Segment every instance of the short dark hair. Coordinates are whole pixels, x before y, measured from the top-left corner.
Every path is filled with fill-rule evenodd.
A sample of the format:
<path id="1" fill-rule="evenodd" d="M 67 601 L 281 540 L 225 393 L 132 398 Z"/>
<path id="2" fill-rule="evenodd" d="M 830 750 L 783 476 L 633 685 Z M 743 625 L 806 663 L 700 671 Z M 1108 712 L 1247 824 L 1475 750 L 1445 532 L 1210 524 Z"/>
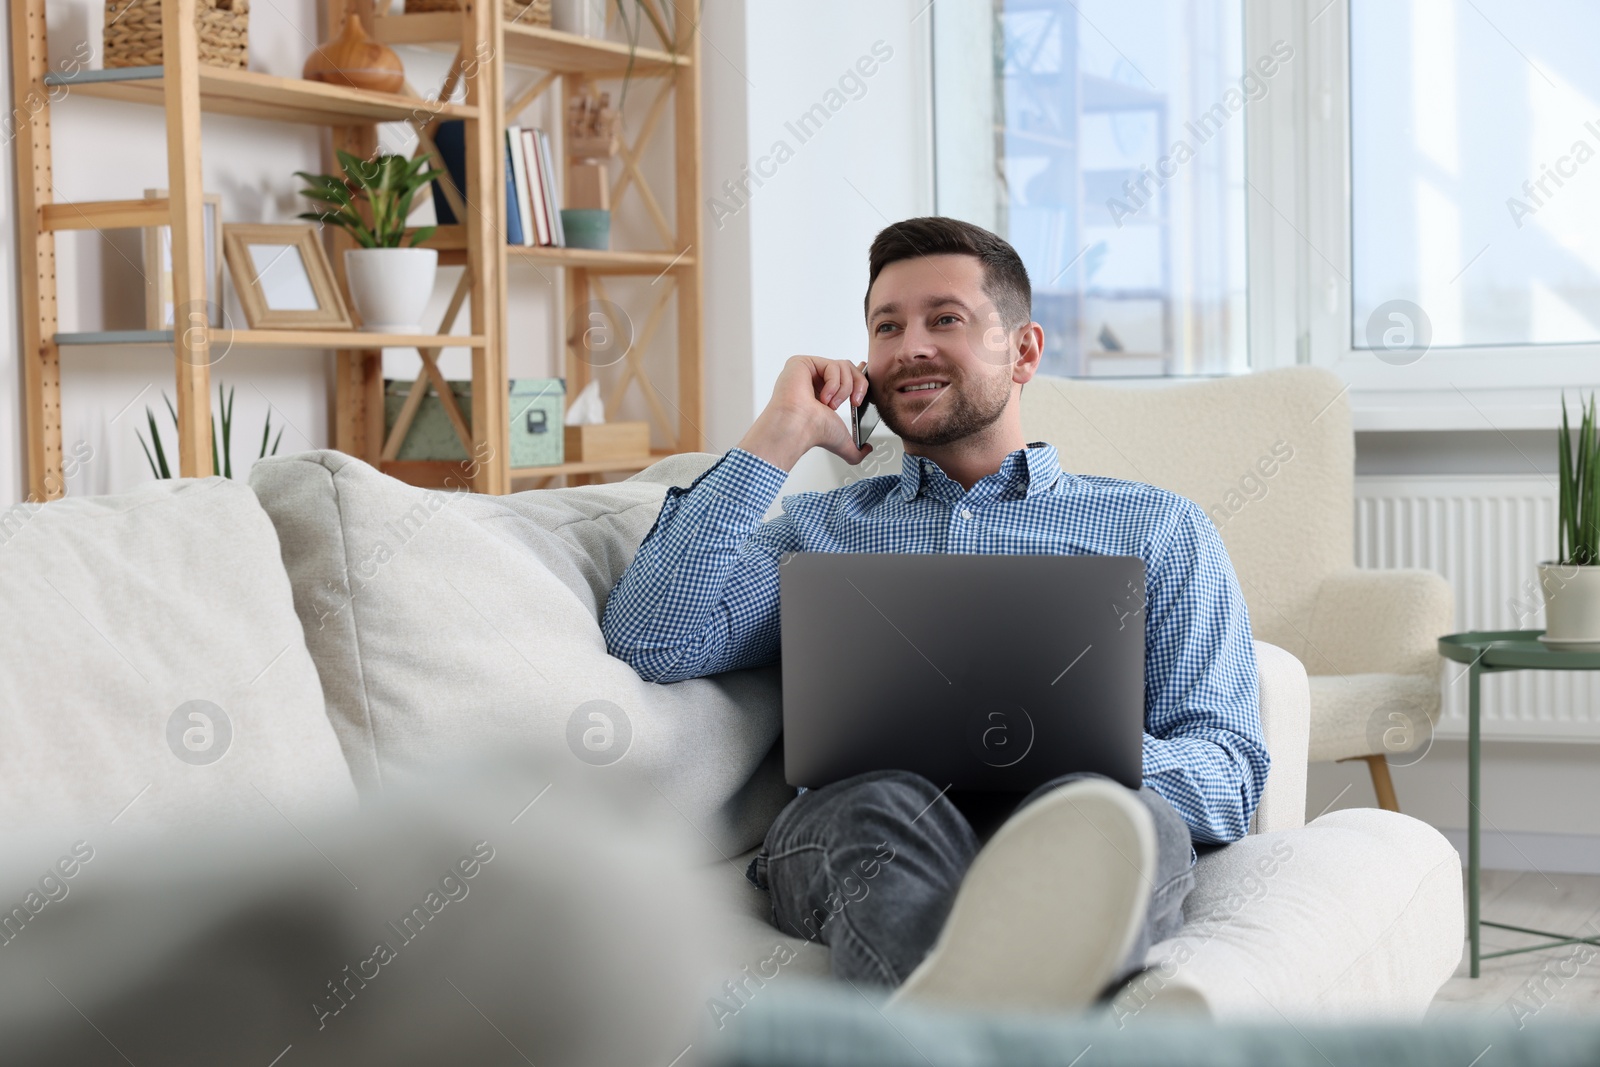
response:
<path id="1" fill-rule="evenodd" d="M 903 260 L 943 254 L 966 254 L 978 258 L 983 268 L 983 291 L 996 306 L 1003 327 L 1010 330 L 1031 322 L 1031 285 L 1025 266 L 1016 251 L 1006 240 L 979 226 L 949 217 L 929 216 L 904 220 L 890 225 L 876 235 L 869 251 L 870 272 L 867 294 L 864 298 L 864 315 L 870 315 L 870 290 L 881 272 L 888 265 Z"/>

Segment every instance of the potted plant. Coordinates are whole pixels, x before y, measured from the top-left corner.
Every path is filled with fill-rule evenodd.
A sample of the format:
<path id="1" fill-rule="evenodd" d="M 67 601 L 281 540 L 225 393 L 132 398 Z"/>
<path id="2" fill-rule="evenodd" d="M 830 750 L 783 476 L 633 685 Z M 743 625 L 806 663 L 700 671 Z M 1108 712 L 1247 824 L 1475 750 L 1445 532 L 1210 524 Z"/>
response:
<path id="1" fill-rule="evenodd" d="M 331 206 L 319 211 L 301 213 L 300 218 L 343 227 L 361 247 L 345 251 L 346 281 L 365 331 L 391 333 L 426 333 L 418 320 L 432 293 L 438 258 L 435 250 L 416 247 L 433 235 L 437 227 L 427 226 L 413 230 L 409 247 L 404 247 L 407 220 L 416 194 L 440 173 L 427 167 L 428 156 L 413 160 L 387 153 L 366 161 L 340 149 L 337 154 L 344 176 L 296 174 L 308 184 L 301 195 Z"/>
<path id="2" fill-rule="evenodd" d="M 1539 571 L 1546 609 L 1546 631 L 1540 640 L 1553 647 L 1576 651 L 1600 651 L 1600 427 L 1597 423 L 1595 397 L 1591 393 L 1586 410 L 1581 408 L 1582 424 L 1574 442 L 1563 396 L 1563 415 L 1559 438 L 1559 560 L 1540 564 Z"/>

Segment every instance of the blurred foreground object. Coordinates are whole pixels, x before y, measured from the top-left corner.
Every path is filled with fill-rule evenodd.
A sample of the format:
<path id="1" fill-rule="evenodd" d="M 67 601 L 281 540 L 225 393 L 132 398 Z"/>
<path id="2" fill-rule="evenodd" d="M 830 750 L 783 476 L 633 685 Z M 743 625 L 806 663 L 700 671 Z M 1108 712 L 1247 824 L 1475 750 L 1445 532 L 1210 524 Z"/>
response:
<path id="1" fill-rule="evenodd" d="M 407 783 L 363 814 L 333 815 L 292 828 L 135 842 L 114 836 L 76 866 L 61 896 L 0 944 L 0 1059 L 9 1064 L 176 1063 L 604 1065 L 671 1062 L 692 1045 L 703 1011 L 704 966 L 697 894 L 673 826 L 657 824 L 625 789 L 598 792 L 570 777 L 500 767 Z M 6 848 L 0 900 L 20 903 L 55 871 L 56 852 L 79 856 L 92 842 L 35 841 Z"/>

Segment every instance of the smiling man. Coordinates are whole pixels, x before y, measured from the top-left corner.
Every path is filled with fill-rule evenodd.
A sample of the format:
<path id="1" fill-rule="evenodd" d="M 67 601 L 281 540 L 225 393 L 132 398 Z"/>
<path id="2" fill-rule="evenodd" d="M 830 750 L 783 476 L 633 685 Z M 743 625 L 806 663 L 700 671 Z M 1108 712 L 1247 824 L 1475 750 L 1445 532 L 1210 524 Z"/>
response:
<path id="1" fill-rule="evenodd" d="M 774 925 L 830 946 L 833 974 L 855 983 L 899 987 L 904 995 L 1018 1009 L 1064 1009 L 1088 1003 L 1140 969 L 1149 946 L 1177 933 L 1193 878 L 1194 843 L 1225 843 L 1244 836 L 1266 780 L 1268 761 L 1259 718 L 1256 664 L 1245 605 L 1218 533 L 1197 504 L 1150 485 L 1065 472 L 1051 444 L 1023 441 L 1021 391 L 1038 371 L 1043 343 L 1025 268 L 1008 242 L 970 223 L 935 217 L 905 220 L 879 232 L 869 252 L 866 364 L 796 355 L 783 367 L 770 402 L 738 445 L 687 488 L 670 488 L 657 522 L 608 600 L 602 623 L 609 649 L 649 681 L 668 682 L 769 663 L 779 655 L 779 559 L 787 552 L 854 552 L 1137 555 L 1146 566 L 1144 785 L 1136 791 L 1092 773 L 1064 775 L 1023 798 L 951 796 L 923 777 L 890 768 L 803 792 L 779 814 L 749 870 L 751 882 L 770 892 Z M 837 409 L 868 397 L 906 447 L 900 473 L 783 499 L 783 515 L 762 521 L 797 460 L 815 446 L 858 464 L 872 448 L 857 449 Z"/>

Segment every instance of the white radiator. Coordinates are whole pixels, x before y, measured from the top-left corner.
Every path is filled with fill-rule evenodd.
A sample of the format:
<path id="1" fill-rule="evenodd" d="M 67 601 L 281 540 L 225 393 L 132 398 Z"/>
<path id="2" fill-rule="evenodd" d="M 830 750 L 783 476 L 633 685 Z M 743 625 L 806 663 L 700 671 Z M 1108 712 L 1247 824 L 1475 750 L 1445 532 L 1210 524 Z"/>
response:
<path id="1" fill-rule="evenodd" d="M 1544 626 L 1542 603 L 1535 576 L 1535 564 L 1555 557 L 1557 488 L 1553 476 L 1466 476 L 1362 476 L 1355 484 L 1355 548 L 1357 565 L 1364 568 L 1424 568 L 1443 574 L 1456 592 L 1456 631 L 1537 628 Z M 1549 741 L 1600 741 L 1600 672 L 1519 672 L 1485 675 L 1482 688 L 1482 724 L 1485 738 Z M 1468 691 L 1464 664 L 1444 663 L 1444 701 L 1438 736 L 1466 736 Z"/>

